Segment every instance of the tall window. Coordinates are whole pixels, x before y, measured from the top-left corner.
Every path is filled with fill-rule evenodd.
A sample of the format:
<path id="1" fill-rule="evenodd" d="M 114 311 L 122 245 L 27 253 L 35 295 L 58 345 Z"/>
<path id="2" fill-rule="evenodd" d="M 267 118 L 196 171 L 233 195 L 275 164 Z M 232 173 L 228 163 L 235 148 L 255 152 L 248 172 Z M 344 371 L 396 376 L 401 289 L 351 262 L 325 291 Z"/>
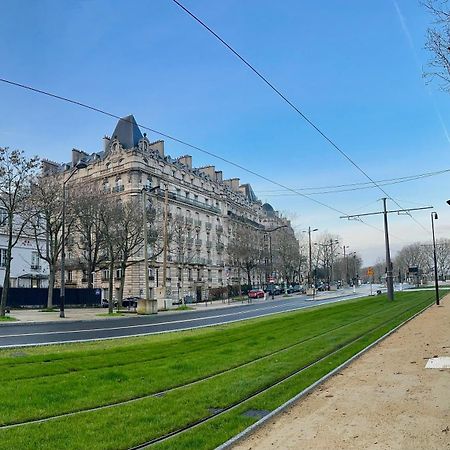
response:
<path id="1" fill-rule="evenodd" d="M 6 224 L 7 219 L 8 215 L 7 214 L 7 210 L 3 208 L 0 208 L 0 226 L 2 226 Z"/>
<path id="2" fill-rule="evenodd" d="M 1 248 L 0 251 L 0 267 L 6 267 L 7 249 Z"/>
<path id="3" fill-rule="evenodd" d="M 34 270 L 38 270 L 39 268 L 39 255 L 37 251 L 33 251 L 31 254 L 31 269 Z"/>

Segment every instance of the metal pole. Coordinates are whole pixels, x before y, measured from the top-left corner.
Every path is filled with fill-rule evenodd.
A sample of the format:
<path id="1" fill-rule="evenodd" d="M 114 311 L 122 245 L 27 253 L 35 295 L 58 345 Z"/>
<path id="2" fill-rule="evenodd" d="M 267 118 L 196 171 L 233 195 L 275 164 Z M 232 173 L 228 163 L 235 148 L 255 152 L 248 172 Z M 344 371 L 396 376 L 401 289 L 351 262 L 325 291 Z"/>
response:
<path id="1" fill-rule="evenodd" d="M 165 195 L 164 208 L 164 236 L 163 259 L 163 278 L 162 285 L 164 298 L 166 295 L 166 287 L 167 267 L 168 233 L 168 185 L 166 185 Z"/>
<path id="2" fill-rule="evenodd" d="M 66 240 L 65 233 L 65 226 L 66 204 L 66 182 L 63 182 L 63 188 L 62 211 L 62 232 L 61 255 L 61 259 L 60 276 L 61 280 L 60 293 L 60 318 L 65 318 L 65 238 Z M 70 175 L 67 180 L 67 182 L 70 178 Z"/>
<path id="3" fill-rule="evenodd" d="M 312 288 L 311 283 L 312 285 L 312 252 L 311 233 L 311 227 L 308 227 L 309 245 L 309 263 L 308 282 L 308 287 L 311 288 Z"/>
<path id="4" fill-rule="evenodd" d="M 147 193 L 144 187 L 142 191 L 142 204 L 143 222 L 144 244 L 144 265 L 145 287 L 145 299 L 148 306 L 149 298 L 149 273 L 148 267 L 149 269 L 148 260 L 148 229 L 146 209 L 147 197 Z"/>
<path id="5" fill-rule="evenodd" d="M 433 241 L 433 245 L 434 267 L 435 288 L 436 300 L 436 305 L 440 305 L 439 298 L 438 277 L 437 265 L 436 244 L 435 239 L 434 220 L 439 218 L 438 217 L 436 212 L 432 212 L 431 215 L 432 235 Z"/>
<path id="6" fill-rule="evenodd" d="M 394 298 L 393 280 L 392 265 L 390 254 L 389 238 L 388 225 L 388 221 L 386 205 L 386 198 L 383 198 L 383 204 L 384 226 L 385 236 L 386 258 L 386 272 L 387 294 L 388 300 L 393 300 Z"/>
<path id="7" fill-rule="evenodd" d="M 344 262 L 346 266 L 345 279 L 346 284 L 348 284 L 348 260 L 346 258 L 346 247 L 344 244 L 343 249 Z"/>

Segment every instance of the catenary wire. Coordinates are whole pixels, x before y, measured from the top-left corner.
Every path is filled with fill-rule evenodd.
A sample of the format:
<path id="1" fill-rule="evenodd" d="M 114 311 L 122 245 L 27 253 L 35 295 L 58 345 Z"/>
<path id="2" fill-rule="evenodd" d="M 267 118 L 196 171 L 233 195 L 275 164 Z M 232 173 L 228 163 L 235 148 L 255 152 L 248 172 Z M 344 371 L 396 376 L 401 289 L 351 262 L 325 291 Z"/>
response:
<path id="1" fill-rule="evenodd" d="M 227 48 L 243 63 L 253 72 L 272 90 L 309 124 L 314 129 L 337 151 L 352 165 L 380 190 L 383 194 L 397 205 L 401 209 L 403 209 L 401 205 L 396 201 L 359 165 L 339 146 L 291 101 L 271 82 L 249 62 L 232 47 L 211 28 L 182 4 L 177 0 L 171 0 L 203 27 Z M 408 210 L 407 215 L 428 234 L 430 231 L 414 218 Z"/>
<path id="2" fill-rule="evenodd" d="M 310 187 L 294 188 L 299 191 L 307 191 L 316 190 L 319 192 L 306 192 L 310 195 L 314 195 L 324 193 L 343 192 L 362 189 L 375 188 L 376 186 L 369 182 L 359 182 L 357 183 L 352 183 L 337 185 L 333 185 Z M 428 172 L 419 174 L 387 179 L 377 180 L 377 182 L 383 185 L 389 185 L 402 183 L 435 176 L 450 172 L 450 169 L 439 170 L 441 171 Z M 264 190 L 256 190 L 255 192 L 262 194 L 273 194 L 282 193 L 286 190 L 276 189 L 268 189 Z M 411 202 L 409 201 L 396 199 L 398 201 Z M 348 189 L 341 189 L 339 188 L 350 188 Z M 326 189 L 330 191 L 322 191 Z"/>
<path id="3" fill-rule="evenodd" d="M 198 151 L 209 155 L 224 162 L 262 179 L 270 183 L 310 200 L 313 202 L 343 215 L 347 215 L 346 213 L 336 208 L 293 189 L 243 166 L 202 148 L 168 134 L 138 123 L 137 125 L 141 128 L 147 130 Z M 33 87 L 10 80 L 0 78 L 0 82 L 4 83 L 40 94 L 69 103 L 119 120 L 131 122 L 131 121 L 107 111 L 88 104 Z M 358 221 L 380 232 L 384 233 L 384 231 L 377 227 L 358 218 Z"/>

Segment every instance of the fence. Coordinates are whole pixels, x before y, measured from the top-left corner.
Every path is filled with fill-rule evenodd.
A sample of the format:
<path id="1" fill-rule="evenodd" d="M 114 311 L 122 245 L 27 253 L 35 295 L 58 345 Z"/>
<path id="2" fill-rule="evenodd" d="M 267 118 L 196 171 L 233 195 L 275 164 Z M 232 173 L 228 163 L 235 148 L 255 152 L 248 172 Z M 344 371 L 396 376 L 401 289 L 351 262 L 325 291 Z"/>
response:
<path id="1" fill-rule="evenodd" d="M 48 289 L 44 288 L 10 288 L 8 294 L 7 305 L 13 308 L 30 307 L 42 308 L 47 306 Z M 65 305 L 68 306 L 88 307 L 101 305 L 101 296 L 98 289 L 92 289 L 82 288 L 78 289 L 72 288 L 65 288 Z M 53 302 L 56 306 L 59 304 L 60 292 L 59 288 L 53 290 Z M 3 289 L 0 287 L 0 296 Z"/>

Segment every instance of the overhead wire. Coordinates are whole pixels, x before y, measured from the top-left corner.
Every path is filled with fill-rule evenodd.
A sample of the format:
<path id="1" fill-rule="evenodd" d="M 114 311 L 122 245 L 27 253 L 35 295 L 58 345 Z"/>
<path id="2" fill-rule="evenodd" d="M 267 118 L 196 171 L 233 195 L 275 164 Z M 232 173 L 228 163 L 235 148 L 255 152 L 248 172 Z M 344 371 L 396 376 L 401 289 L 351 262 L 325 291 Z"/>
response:
<path id="1" fill-rule="evenodd" d="M 210 151 L 189 143 L 172 135 L 155 129 L 139 123 L 137 125 L 141 128 L 159 135 L 210 156 L 240 169 L 257 177 L 277 186 L 294 193 L 313 202 L 342 215 L 346 215 L 346 213 L 332 206 L 318 200 L 269 178 L 243 166 L 216 154 Z M 27 85 L 3 78 L 0 78 L 0 82 L 27 90 L 39 94 L 84 108 L 115 119 L 131 123 L 131 121 L 118 115 L 88 104 Z M 359 218 L 358 221 L 380 232 L 384 231 L 375 226 L 366 222 Z"/>
<path id="2" fill-rule="evenodd" d="M 284 94 L 246 59 L 203 21 L 177 0 L 171 0 L 177 5 L 218 40 L 258 77 L 273 91 L 299 115 L 315 130 L 337 151 L 352 165 L 380 190 L 383 194 L 397 205 L 401 209 L 403 209 L 401 205 L 394 200 L 364 169 L 360 166 L 341 148 L 304 113 Z M 407 213 L 415 223 L 419 225 L 425 232 L 429 233 L 429 231 L 408 212 Z"/>

